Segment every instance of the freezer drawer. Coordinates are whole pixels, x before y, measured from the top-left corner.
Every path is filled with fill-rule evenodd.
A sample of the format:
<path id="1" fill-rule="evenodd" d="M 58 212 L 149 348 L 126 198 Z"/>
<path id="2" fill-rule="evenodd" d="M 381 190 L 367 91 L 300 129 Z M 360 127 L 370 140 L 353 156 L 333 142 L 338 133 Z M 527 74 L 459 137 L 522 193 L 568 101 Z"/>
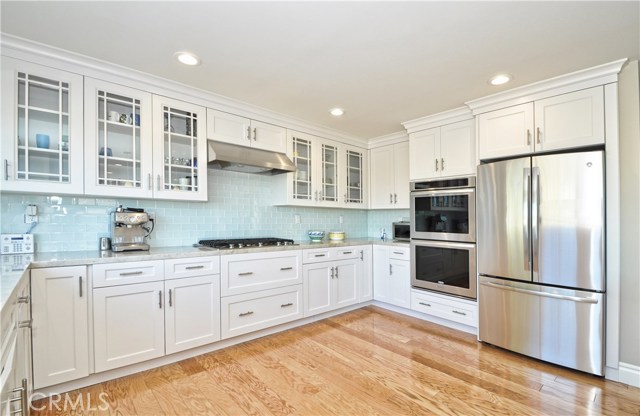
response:
<path id="1" fill-rule="evenodd" d="M 553 288 L 479 276 L 479 340 L 507 349 L 549 362 L 598 375 L 604 375 L 604 293 L 597 293 L 565 289 Z"/>

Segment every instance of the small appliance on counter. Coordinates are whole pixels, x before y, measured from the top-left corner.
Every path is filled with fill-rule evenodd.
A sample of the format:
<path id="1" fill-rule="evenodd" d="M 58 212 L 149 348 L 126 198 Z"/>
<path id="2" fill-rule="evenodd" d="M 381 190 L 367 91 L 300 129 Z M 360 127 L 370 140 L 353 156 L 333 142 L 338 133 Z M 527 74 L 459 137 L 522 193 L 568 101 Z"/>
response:
<path id="1" fill-rule="evenodd" d="M 146 242 L 147 238 L 153 230 L 154 226 L 154 220 L 149 217 L 149 214 L 142 209 L 136 208 L 124 208 L 120 205 L 116 210 L 111 213 L 111 248 L 113 252 L 134 251 L 148 251 L 150 247 Z M 144 225 L 151 222 L 151 229 Z"/>
<path id="2" fill-rule="evenodd" d="M 393 241 L 399 241 L 410 242 L 410 226 L 411 226 L 409 221 L 401 221 L 392 223 L 392 235 Z"/>

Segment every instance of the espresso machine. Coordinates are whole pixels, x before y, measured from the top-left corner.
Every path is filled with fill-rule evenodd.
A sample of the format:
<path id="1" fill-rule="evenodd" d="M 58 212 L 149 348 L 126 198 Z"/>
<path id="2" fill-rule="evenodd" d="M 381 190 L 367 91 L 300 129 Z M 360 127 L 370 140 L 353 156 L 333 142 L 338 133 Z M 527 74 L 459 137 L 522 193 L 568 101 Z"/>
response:
<path id="1" fill-rule="evenodd" d="M 113 252 L 132 251 L 148 251 L 150 247 L 146 242 L 147 238 L 153 230 L 154 226 L 154 220 L 149 217 L 149 214 L 142 209 L 136 208 L 124 208 L 120 205 L 116 210 L 111 213 L 111 248 Z M 152 227 L 144 226 L 149 223 Z"/>

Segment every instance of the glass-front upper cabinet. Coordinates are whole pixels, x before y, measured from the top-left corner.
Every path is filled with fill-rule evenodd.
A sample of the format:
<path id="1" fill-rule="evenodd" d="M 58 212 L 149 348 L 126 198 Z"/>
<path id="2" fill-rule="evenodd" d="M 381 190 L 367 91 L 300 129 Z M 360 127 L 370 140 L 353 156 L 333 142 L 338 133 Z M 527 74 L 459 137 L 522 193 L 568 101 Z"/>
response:
<path id="1" fill-rule="evenodd" d="M 312 148 L 312 142 L 309 138 L 296 134 L 291 136 L 292 154 L 292 159 L 297 168 L 296 172 L 286 175 L 291 176 L 292 182 L 292 188 L 291 197 L 295 202 L 302 203 L 311 203 L 313 199 L 312 181 L 315 177 L 311 164 L 313 155 Z"/>
<path id="2" fill-rule="evenodd" d="M 338 146 L 327 143 L 320 143 L 322 160 L 321 163 L 321 174 L 319 190 L 319 200 L 323 201 L 328 204 L 338 203 Z"/>
<path id="3" fill-rule="evenodd" d="M 344 184 L 344 203 L 348 206 L 363 208 L 367 208 L 367 198 L 365 192 L 366 186 L 366 173 L 367 169 L 366 164 L 367 160 L 365 150 L 353 147 L 345 147 L 344 151 L 345 161 L 343 165 L 345 174 L 343 182 Z"/>
<path id="4" fill-rule="evenodd" d="M 1 190 L 25 192 L 40 192 L 70 194 L 81 194 L 83 190 L 83 148 L 82 125 L 83 121 L 82 100 L 83 83 L 80 75 L 6 57 L 2 58 L 2 182 Z"/>
<path id="5" fill-rule="evenodd" d="M 87 194 L 107 195 L 125 197 L 147 198 L 153 196 L 152 165 L 152 119 L 151 94 L 138 90 L 90 78 L 85 78 L 85 173 L 86 177 L 85 190 Z"/>
<path id="6" fill-rule="evenodd" d="M 206 108 L 165 97 L 154 95 L 153 100 L 153 107 L 154 123 L 153 136 L 154 160 L 153 167 L 155 182 L 154 194 L 156 198 L 197 200 L 207 201 L 207 147 L 205 133 Z"/>

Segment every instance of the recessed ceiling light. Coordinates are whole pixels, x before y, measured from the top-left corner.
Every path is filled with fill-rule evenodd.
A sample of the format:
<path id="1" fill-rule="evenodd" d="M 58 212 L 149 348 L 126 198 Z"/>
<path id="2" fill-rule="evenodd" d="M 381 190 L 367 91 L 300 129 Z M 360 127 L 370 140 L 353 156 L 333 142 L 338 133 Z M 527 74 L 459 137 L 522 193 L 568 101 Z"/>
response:
<path id="1" fill-rule="evenodd" d="M 340 108 L 334 108 L 330 110 L 330 114 L 334 116 L 341 116 L 344 114 L 344 110 Z"/>
<path id="2" fill-rule="evenodd" d="M 490 79 L 489 82 L 492 85 L 502 85 L 508 82 L 512 79 L 511 75 L 507 74 L 498 74 Z"/>
<path id="3" fill-rule="evenodd" d="M 174 55 L 178 61 L 182 63 L 183 64 L 191 66 L 199 65 L 201 61 L 200 62 L 200 58 L 196 56 L 196 55 L 189 52 L 178 52 L 174 54 Z"/>

